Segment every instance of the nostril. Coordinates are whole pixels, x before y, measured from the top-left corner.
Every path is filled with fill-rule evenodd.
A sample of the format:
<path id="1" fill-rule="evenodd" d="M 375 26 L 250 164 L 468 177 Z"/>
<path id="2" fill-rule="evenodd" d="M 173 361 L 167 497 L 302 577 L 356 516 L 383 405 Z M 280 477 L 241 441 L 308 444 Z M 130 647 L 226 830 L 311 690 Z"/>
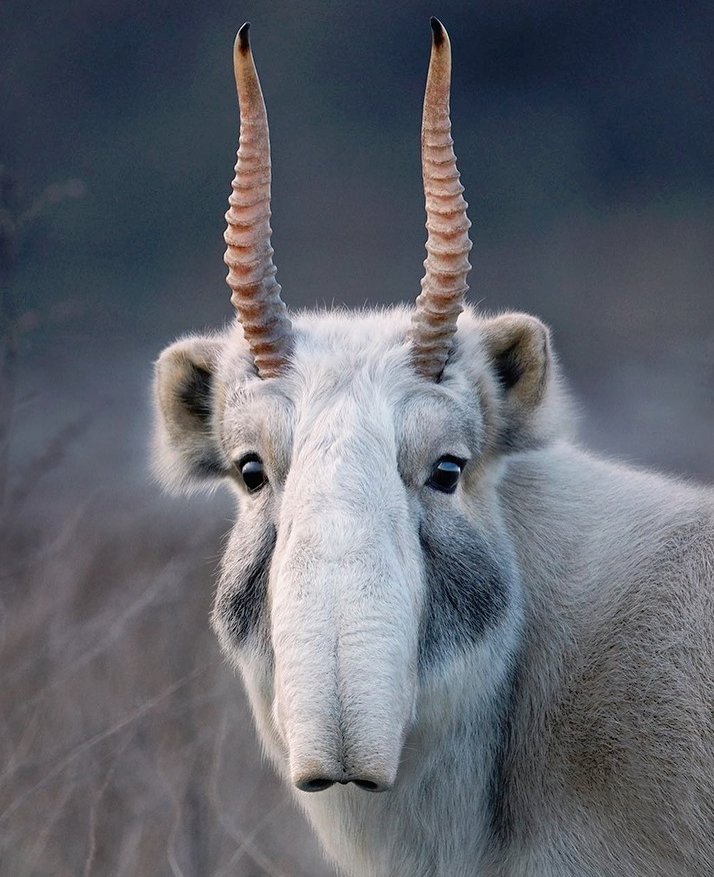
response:
<path id="1" fill-rule="evenodd" d="M 297 788 L 306 792 L 317 792 L 325 790 L 334 784 L 334 781 L 327 778 L 317 777 L 318 778 L 307 779 L 299 781 L 296 784 Z"/>
<path id="2" fill-rule="evenodd" d="M 373 792 L 380 792 L 386 790 L 387 786 L 371 780 L 357 778 L 352 780 L 359 788 Z"/>

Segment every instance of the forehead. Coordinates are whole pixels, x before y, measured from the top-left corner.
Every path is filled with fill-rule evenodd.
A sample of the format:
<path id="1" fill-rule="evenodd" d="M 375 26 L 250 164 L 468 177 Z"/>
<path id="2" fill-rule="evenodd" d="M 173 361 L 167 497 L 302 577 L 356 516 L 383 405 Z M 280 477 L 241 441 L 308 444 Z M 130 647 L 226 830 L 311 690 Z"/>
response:
<path id="1" fill-rule="evenodd" d="M 409 310 L 393 309 L 388 311 L 309 313 L 295 319 L 295 346 L 289 370 L 281 377 L 263 381 L 251 375 L 247 379 L 242 338 L 229 339 L 229 361 L 222 370 L 226 384 L 225 422 L 232 441 L 236 443 L 257 433 L 272 444 L 306 445 L 317 440 L 326 446 L 360 435 L 360 441 L 383 446 L 385 442 L 394 443 L 401 453 L 413 453 L 427 441 L 454 440 L 472 448 L 480 442 L 483 429 L 482 416 L 472 375 L 474 370 L 458 362 L 448 367 L 439 385 L 419 377 L 412 366 L 408 340 Z"/>

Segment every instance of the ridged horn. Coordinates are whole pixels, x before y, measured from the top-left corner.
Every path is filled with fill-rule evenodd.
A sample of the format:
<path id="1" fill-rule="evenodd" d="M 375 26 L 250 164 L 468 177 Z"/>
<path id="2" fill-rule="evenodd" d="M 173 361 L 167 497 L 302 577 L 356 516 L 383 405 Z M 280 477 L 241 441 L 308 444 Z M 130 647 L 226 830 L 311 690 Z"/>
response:
<path id="1" fill-rule="evenodd" d="M 436 382 L 440 377 L 452 347 L 458 317 L 462 310 L 468 287 L 466 279 L 471 266 L 468 260 L 471 243 L 468 233 L 471 224 L 466 214 L 467 204 L 462 195 L 463 191 L 453 149 L 449 108 L 451 69 L 451 49 L 448 35 L 441 22 L 432 17 L 432 47 L 422 116 L 422 168 L 427 220 L 425 274 L 421 282 L 422 291 L 417 298 L 410 331 L 413 358 L 417 372 Z"/>
<path id="2" fill-rule="evenodd" d="M 289 362 L 293 342 L 292 329 L 285 305 L 280 296 L 281 288 L 277 281 L 271 244 L 270 205 L 271 169 L 269 135 L 266 109 L 249 42 L 249 24 L 245 23 L 238 32 L 234 46 L 234 68 L 240 111 L 240 136 L 235 171 L 226 219 L 228 224 L 224 237 L 227 247 L 224 260 L 228 268 L 227 282 L 232 291 L 231 299 L 260 376 L 264 378 L 276 377 Z"/>

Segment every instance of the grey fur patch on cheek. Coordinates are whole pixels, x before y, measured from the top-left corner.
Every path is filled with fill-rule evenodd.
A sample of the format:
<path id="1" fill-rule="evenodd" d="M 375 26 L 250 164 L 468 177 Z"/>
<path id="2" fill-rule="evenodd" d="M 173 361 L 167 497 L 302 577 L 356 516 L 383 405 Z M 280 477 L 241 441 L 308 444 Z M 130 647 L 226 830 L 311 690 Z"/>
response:
<path id="1" fill-rule="evenodd" d="M 242 648 L 248 640 L 255 637 L 260 644 L 269 643 L 269 628 L 267 599 L 269 572 L 276 541 L 275 529 L 271 525 L 266 532 L 256 552 L 240 566 L 236 563 L 227 564 L 222 571 L 213 613 L 215 625 L 220 625 L 223 633 L 233 647 Z"/>
<path id="2" fill-rule="evenodd" d="M 494 756 L 493 767 L 488 787 L 488 803 L 491 820 L 491 835 L 498 849 L 505 850 L 513 837 L 516 826 L 516 819 L 512 811 L 511 783 L 513 776 L 513 748 L 515 736 L 514 717 L 518 698 L 521 675 L 521 654 L 518 652 L 513 655 L 496 700 L 496 712 L 498 716 L 497 740 Z M 522 832 L 526 827 L 521 816 L 520 828 Z"/>
<path id="3" fill-rule="evenodd" d="M 425 671 L 431 664 L 448 659 L 449 654 L 478 643 L 486 631 L 498 625 L 507 610 L 511 588 L 511 571 L 507 562 L 500 563 L 495 549 L 461 516 L 456 515 L 440 522 L 422 524 L 419 535 L 423 558 L 427 591 L 420 633 L 419 658 L 420 671 Z"/>

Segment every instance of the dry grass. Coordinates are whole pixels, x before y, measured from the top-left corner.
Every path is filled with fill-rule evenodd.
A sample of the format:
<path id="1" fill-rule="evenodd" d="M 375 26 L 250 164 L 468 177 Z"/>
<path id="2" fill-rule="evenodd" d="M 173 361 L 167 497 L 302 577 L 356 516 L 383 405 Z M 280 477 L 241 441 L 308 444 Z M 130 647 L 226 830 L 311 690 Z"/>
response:
<path id="1" fill-rule="evenodd" d="M 14 525 L 5 532 L 0 588 L 0 657 L 3 679 L 0 708 L 0 873 L 28 877 L 109 875 L 193 877 L 243 875 L 329 875 L 309 830 L 282 787 L 263 764 L 240 685 L 224 664 L 208 626 L 214 560 L 220 546 L 220 533 L 146 504 L 139 510 L 97 501 L 66 515 L 61 524 Z"/>

